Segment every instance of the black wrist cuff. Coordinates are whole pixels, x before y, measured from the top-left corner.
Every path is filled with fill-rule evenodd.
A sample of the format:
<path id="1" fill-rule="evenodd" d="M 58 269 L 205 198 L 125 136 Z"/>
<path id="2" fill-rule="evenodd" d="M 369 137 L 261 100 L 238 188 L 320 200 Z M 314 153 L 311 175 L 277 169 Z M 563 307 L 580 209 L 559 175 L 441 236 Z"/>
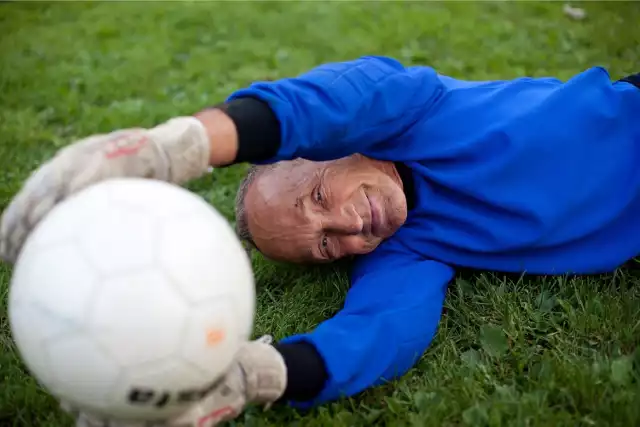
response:
<path id="1" fill-rule="evenodd" d="M 227 103 L 220 104 L 213 107 L 225 112 L 233 121 L 236 127 L 238 135 L 238 153 L 234 163 L 252 162 L 259 162 L 267 160 L 276 155 L 280 147 L 281 139 L 281 133 L 279 120 L 268 104 L 262 100 L 247 97 L 235 99 Z"/>
<path id="2" fill-rule="evenodd" d="M 275 347 L 283 357 L 287 370 L 287 386 L 283 395 L 280 400 L 285 401 L 290 400 L 302 402 L 314 399 L 323 389 L 328 377 L 324 361 L 313 345 L 309 343 L 300 341 L 295 343 L 276 344 Z"/>

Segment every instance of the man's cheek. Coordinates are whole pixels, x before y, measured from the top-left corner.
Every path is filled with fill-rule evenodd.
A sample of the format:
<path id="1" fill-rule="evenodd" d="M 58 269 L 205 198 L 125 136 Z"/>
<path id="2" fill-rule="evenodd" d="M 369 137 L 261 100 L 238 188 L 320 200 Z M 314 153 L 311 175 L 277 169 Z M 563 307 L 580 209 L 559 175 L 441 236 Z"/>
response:
<path id="1" fill-rule="evenodd" d="M 341 256 L 355 255 L 359 255 L 368 253 L 377 247 L 379 243 L 378 239 L 372 240 L 368 240 L 362 237 L 358 236 L 349 236 L 345 237 L 341 243 L 341 247 L 342 251 Z"/>

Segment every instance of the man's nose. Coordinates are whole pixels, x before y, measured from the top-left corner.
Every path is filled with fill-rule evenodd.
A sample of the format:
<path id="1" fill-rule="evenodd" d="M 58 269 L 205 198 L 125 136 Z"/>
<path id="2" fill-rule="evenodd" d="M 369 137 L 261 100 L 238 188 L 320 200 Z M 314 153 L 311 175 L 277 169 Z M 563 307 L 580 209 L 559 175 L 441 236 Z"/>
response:
<path id="1" fill-rule="evenodd" d="M 325 228 L 331 231 L 344 234 L 358 234 L 362 232 L 363 228 L 363 221 L 362 219 L 353 206 L 337 209 L 335 209 L 328 213 L 326 219 Z"/>

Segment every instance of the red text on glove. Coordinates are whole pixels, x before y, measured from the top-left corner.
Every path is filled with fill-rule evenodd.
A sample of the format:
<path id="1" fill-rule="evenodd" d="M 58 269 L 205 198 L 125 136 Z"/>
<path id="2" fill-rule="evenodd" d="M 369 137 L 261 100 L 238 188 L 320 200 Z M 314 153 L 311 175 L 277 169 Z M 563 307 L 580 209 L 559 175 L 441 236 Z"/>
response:
<path id="1" fill-rule="evenodd" d="M 144 135 L 129 134 L 125 135 L 119 136 L 112 140 L 107 147 L 105 155 L 108 159 L 112 159 L 124 156 L 133 155 L 137 153 L 148 141 L 148 138 Z"/>

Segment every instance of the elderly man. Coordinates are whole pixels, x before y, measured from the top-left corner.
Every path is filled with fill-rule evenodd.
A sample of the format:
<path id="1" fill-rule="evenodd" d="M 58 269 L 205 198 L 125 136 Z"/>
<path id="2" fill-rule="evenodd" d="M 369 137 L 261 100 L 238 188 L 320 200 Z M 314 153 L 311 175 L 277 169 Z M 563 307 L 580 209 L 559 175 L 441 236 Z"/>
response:
<path id="1" fill-rule="evenodd" d="M 13 263 L 29 230 L 59 201 L 98 180 L 124 176 L 160 179 L 179 184 L 204 175 L 209 166 L 220 167 L 242 162 L 254 163 L 237 196 L 237 223 L 240 236 L 269 258 L 297 262 L 325 262 L 356 255 L 351 287 L 342 310 L 310 332 L 290 337 L 274 345 L 261 340 L 245 344 L 227 375 L 192 409 L 167 425 L 207 426 L 236 416 L 250 403 L 269 405 L 279 401 L 308 406 L 347 396 L 404 374 L 427 349 L 438 325 L 447 286 L 457 267 L 519 273 L 582 274 L 609 272 L 640 253 L 640 75 L 613 82 L 603 68 L 591 68 L 564 82 L 551 78 L 522 78 L 509 81 L 470 82 L 443 76 L 427 66 L 406 67 L 389 57 L 365 57 L 352 61 L 323 65 L 292 79 L 257 83 L 232 94 L 225 103 L 192 116 L 176 118 L 149 130 L 135 129 L 94 136 L 70 145 L 33 175 L 2 216 L 2 256 Z M 89 414 L 78 414 L 78 425 L 102 425 Z"/>

